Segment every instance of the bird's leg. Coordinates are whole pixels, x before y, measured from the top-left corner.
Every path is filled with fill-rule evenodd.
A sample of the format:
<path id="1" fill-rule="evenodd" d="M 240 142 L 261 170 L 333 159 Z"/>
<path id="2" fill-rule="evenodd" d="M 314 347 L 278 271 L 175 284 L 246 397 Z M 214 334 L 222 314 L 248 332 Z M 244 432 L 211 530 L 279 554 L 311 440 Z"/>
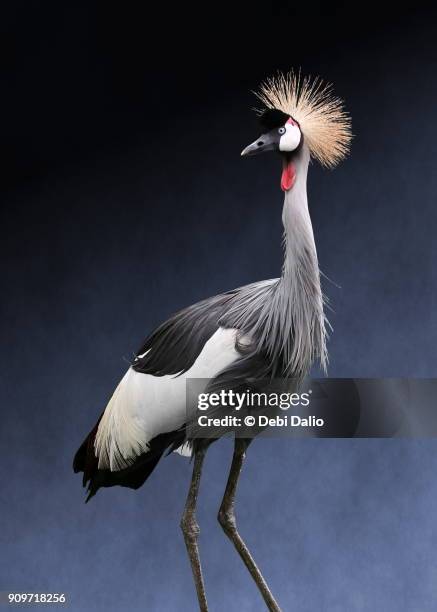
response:
<path id="1" fill-rule="evenodd" d="M 259 569 L 242 538 L 238 533 L 235 516 L 234 505 L 237 486 L 245 455 L 247 444 L 245 440 L 236 438 L 233 457 L 229 475 L 223 499 L 219 510 L 218 519 L 225 533 L 231 540 L 255 582 L 268 608 L 272 612 L 281 612 L 280 609 Z"/>
<path id="2" fill-rule="evenodd" d="M 196 518 L 196 507 L 202 467 L 206 449 L 202 448 L 195 452 L 194 464 L 191 482 L 183 515 L 181 521 L 181 526 L 193 574 L 199 605 L 201 612 L 208 612 L 207 602 L 197 542 L 200 530 Z"/>

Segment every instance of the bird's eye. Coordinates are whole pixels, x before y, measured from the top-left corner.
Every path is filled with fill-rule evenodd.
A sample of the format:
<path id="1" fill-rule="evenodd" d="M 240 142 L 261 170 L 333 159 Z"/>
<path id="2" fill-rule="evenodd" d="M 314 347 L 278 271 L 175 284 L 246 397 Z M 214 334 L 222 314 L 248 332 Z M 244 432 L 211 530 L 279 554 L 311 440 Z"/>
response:
<path id="1" fill-rule="evenodd" d="M 281 127 L 278 129 L 278 133 L 282 135 L 286 132 L 286 131 L 285 127 Z"/>

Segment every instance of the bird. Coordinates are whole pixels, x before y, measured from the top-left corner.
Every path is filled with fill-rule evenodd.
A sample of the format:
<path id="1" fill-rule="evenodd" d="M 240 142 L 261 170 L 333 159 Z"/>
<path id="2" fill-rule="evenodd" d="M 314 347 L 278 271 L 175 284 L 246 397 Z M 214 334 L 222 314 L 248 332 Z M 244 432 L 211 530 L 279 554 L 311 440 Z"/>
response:
<path id="1" fill-rule="evenodd" d="M 280 608 L 251 553 L 239 533 L 235 513 L 236 492 L 247 449 L 260 428 L 255 428 L 254 435 L 238 433 L 236 426 L 219 426 L 211 437 L 204 436 L 193 415 L 187 411 L 186 388 L 190 380 L 205 381 L 204 391 L 266 388 L 270 381 L 278 379 L 288 381 L 297 390 L 316 361 L 326 370 L 328 360 L 327 341 L 330 328 L 325 312 L 326 300 L 321 288 L 321 277 L 307 197 L 307 175 L 310 159 L 332 169 L 348 155 L 352 138 L 351 119 L 341 98 L 334 95 L 332 85 L 318 77 L 305 76 L 293 69 L 287 72 L 278 72 L 263 81 L 255 93 L 262 107 L 256 109 L 261 135 L 240 153 L 244 158 L 268 152 L 277 153 L 282 165 L 280 185 L 284 199 L 282 211 L 284 261 L 279 278 L 255 282 L 203 300 L 174 314 L 147 337 L 133 359 L 96 424 L 85 439 L 74 457 L 73 468 L 75 472 L 83 472 L 83 486 L 87 488 L 87 502 L 102 487 L 121 486 L 136 489 L 143 485 L 163 456 L 175 451 L 192 459 L 193 470 L 181 524 L 201 612 L 207 612 L 208 606 L 198 546 L 199 527 L 195 515 L 204 458 L 211 443 L 226 433 L 234 435 L 233 457 L 218 519 L 256 584 L 268 610 L 278 612 Z"/>

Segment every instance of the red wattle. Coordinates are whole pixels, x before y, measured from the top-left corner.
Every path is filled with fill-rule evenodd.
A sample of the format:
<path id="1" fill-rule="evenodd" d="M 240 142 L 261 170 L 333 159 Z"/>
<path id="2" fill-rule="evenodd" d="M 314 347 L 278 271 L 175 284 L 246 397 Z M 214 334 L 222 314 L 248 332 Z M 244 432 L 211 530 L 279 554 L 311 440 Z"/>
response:
<path id="1" fill-rule="evenodd" d="M 291 189 L 295 183 L 296 177 L 296 170 L 294 164 L 290 162 L 284 164 L 281 179 L 281 187 L 283 191 L 287 191 Z"/>

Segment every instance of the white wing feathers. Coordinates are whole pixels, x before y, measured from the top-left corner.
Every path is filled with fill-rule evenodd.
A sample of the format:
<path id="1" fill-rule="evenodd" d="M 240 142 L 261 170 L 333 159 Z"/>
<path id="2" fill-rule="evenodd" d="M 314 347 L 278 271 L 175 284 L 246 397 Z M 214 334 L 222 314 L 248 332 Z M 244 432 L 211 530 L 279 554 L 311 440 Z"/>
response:
<path id="1" fill-rule="evenodd" d="M 237 330 L 219 328 L 205 344 L 195 363 L 187 372 L 179 376 L 168 375 L 156 376 L 137 372 L 130 368 L 120 382 L 106 408 L 99 425 L 95 440 L 95 453 L 99 460 L 98 469 L 109 469 L 115 471 L 125 468 L 133 462 L 135 458 L 148 450 L 148 443 L 157 435 L 179 429 L 186 421 L 186 378 L 212 378 L 238 358 L 239 354 L 235 348 Z M 185 444 L 179 453 L 187 456 Z"/>

